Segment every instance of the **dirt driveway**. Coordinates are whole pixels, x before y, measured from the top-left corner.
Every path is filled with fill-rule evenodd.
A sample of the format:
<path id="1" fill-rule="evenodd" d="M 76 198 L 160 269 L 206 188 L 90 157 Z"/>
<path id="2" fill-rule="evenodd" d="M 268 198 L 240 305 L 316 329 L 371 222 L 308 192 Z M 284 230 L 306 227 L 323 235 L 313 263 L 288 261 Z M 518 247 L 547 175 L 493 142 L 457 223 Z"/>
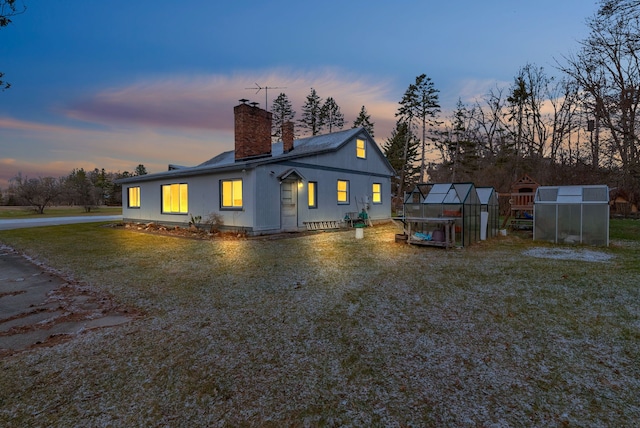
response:
<path id="1" fill-rule="evenodd" d="M 101 295 L 90 287 L 74 283 L 63 278 L 44 266 L 40 266 L 10 248 L 0 245 L 0 356 L 7 355 L 36 346 L 49 346 L 69 339 L 85 331 L 97 328 L 115 326 L 130 321 L 136 315 L 125 308 L 115 306 L 108 296 Z"/>

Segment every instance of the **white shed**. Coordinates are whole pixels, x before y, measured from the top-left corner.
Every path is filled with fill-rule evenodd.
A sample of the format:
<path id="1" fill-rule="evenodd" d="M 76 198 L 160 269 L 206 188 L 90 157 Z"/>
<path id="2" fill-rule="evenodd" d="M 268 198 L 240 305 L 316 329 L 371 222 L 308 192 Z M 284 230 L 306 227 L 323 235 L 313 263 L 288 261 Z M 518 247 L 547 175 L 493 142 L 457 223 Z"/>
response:
<path id="1" fill-rule="evenodd" d="M 534 240 L 544 240 L 559 243 L 580 244 L 608 246 L 609 242 L 609 188 L 605 185 L 579 185 L 575 186 L 542 186 L 537 189 L 534 201 L 534 221 L 533 236 Z"/>

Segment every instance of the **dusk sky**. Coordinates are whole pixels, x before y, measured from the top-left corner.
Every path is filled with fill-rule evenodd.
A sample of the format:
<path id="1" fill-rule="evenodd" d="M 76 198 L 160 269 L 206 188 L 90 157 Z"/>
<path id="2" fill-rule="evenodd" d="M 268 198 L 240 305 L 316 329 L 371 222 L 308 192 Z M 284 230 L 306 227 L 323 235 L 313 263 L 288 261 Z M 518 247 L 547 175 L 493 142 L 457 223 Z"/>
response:
<path id="1" fill-rule="evenodd" d="M 386 141 L 394 125 L 398 102 L 409 84 L 422 72 L 431 78 L 440 96 L 444 118 L 459 99 L 467 103 L 496 87 L 509 87 L 520 68 L 529 63 L 544 67 L 549 74 L 556 74 L 555 61 L 579 49 L 578 41 L 589 35 L 585 20 L 597 11 L 596 0 L 558 0 L 346 1 L 308 1 L 112 0 L 24 0 L 26 12 L 13 18 L 13 24 L 0 30 L 0 69 L 13 87 L 0 93 L 0 188 L 6 189 L 9 180 L 20 172 L 27 177 L 68 175 L 73 168 L 133 171 L 140 162 L 151 172 L 165 171 L 168 164 L 195 165 L 233 147 L 233 108 L 242 97 L 265 105 L 265 92 L 248 89 L 257 85 L 282 88 L 268 90 L 268 108 L 280 91 L 287 94 L 300 119 L 302 105 L 312 86 L 323 99 L 333 96 L 348 122 L 348 129 L 363 104 L 375 123 L 375 139 L 380 145 Z"/>

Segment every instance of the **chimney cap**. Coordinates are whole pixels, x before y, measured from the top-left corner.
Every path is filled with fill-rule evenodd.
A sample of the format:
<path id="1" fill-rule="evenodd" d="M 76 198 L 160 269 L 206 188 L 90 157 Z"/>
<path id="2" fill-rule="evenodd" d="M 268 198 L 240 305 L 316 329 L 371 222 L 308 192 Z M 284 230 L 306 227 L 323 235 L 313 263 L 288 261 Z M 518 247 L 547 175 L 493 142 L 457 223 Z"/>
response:
<path id="1" fill-rule="evenodd" d="M 246 99 L 242 98 L 244 99 L 240 99 L 239 102 L 243 103 L 241 104 L 246 104 L 248 100 L 249 101 L 250 100 Z"/>
<path id="2" fill-rule="evenodd" d="M 253 102 L 249 103 L 252 107 L 256 107 L 260 104 L 257 102 Z"/>

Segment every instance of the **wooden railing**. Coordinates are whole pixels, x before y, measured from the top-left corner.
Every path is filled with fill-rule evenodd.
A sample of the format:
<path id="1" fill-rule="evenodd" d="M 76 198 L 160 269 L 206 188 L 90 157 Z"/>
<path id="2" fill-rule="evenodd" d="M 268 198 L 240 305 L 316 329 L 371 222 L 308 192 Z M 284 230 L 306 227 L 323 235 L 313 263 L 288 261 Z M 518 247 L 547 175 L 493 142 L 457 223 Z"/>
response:
<path id="1" fill-rule="evenodd" d="M 509 197 L 509 203 L 512 211 L 533 210 L 533 205 L 535 193 L 513 193 L 507 194 Z"/>

